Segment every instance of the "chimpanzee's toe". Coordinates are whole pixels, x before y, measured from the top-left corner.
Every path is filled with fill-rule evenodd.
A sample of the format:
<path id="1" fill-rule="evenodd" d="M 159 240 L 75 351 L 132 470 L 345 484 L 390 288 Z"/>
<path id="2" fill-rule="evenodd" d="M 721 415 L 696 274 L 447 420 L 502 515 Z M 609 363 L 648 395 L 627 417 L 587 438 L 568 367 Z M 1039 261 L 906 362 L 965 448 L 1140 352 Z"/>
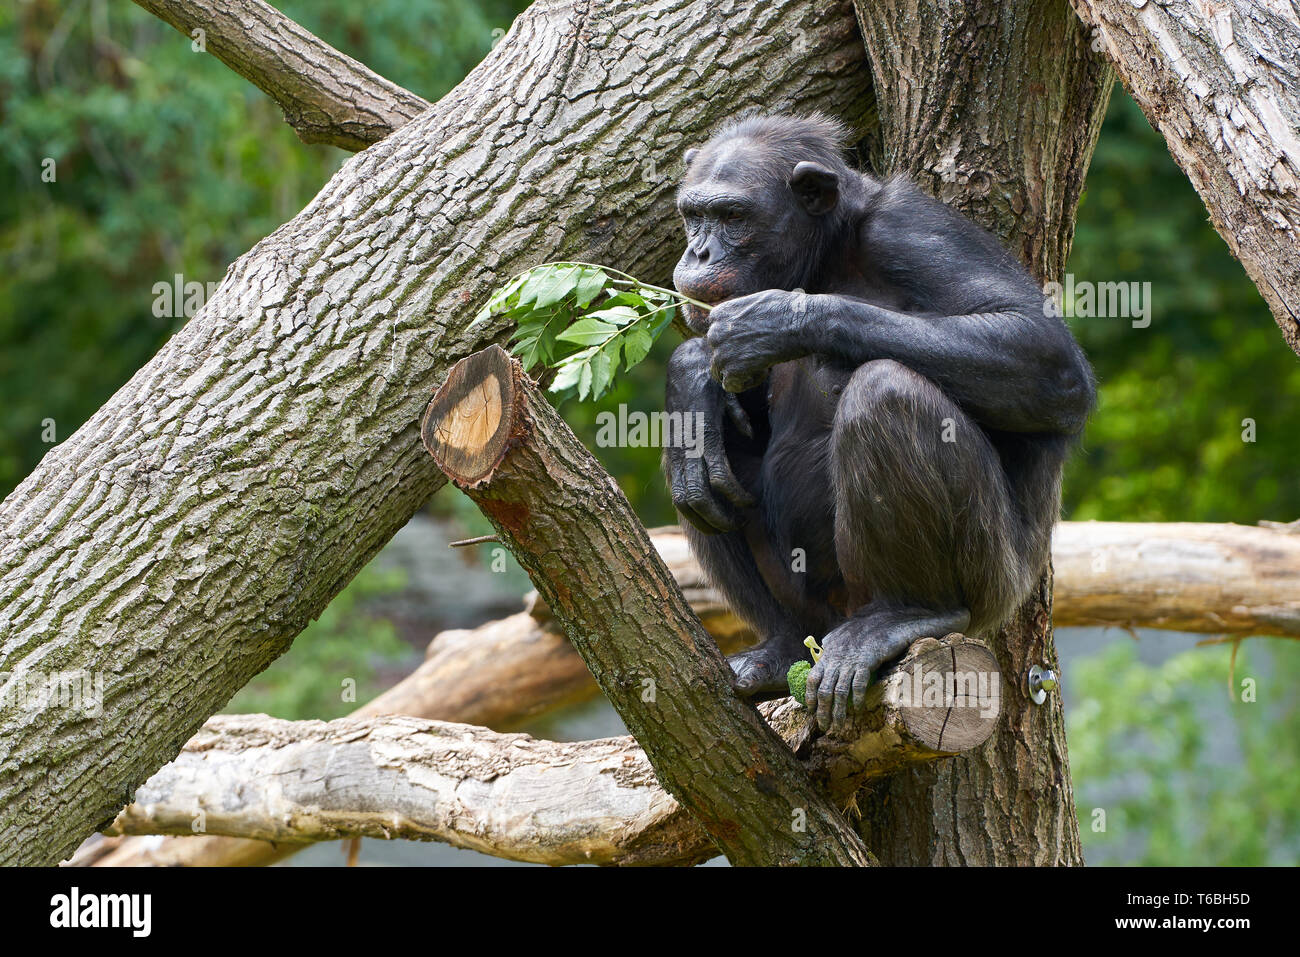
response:
<path id="1" fill-rule="evenodd" d="M 807 650 L 796 640 L 773 637 L 755 647 L 729 657 L 728 661 L 733 671 L 733 685 L 743 697 L 759 700 L 766 700 L 790 695 L 786 676 L 789 669 L 795 662 L 808 659 Z"/>

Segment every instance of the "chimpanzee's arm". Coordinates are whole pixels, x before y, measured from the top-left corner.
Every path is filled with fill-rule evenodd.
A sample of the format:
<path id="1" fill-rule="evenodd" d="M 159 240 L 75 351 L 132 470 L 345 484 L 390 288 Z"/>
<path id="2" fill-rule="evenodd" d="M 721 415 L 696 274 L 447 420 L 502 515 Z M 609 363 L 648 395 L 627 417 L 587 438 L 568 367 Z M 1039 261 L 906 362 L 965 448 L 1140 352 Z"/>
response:
<path id="1" fill-rule="evenodd" d="M 811 351 L 858 363 L 885 357 L 900 362 L 935 382 L 975 419 L 990 428 L 1021 432 L 1044 431 L 1074 433 L 1081 429 L 1095 397 L 1091 368 L 1062 320 L 1044 309 L 1045 298 L 1029 274 L 990 233 L 903 180 L 883 182 L 858 233 L 861 262 L 900 294 L 905 307 L 895 310 L 840 296 L 811 296 L 806 321 L 800 323 Z"/>
<path id="2" fill-rule="evenodd" d="M 1081 351 L 1059 318 L 1031 312 L 1034 306 L 937 317 L 907 314 L 840 296 L 813 296 L 809 305 L 808 322 L 801 325 L 809 352 L 859 364 L 881 357 L 896 360 L 936 383 L 974 419 L 989 428 L 1020 432 L 1046 431 L 1073 434 L 1081 429 L 1095 397 L 1092 376 Z"/>
<path id="3" fill-rule="evenodd" d="M 1081 429 L 1095 396 L 1091 369 L 1062 319 L 1044 309 L 1045 299 L 1027 272 L 986 231 L 902 181 L 882 184 L 855 240 L 862 274 L 873 278 L 863 288 L 887 289 L 895 310 L 854 296 L 769 290 L 723 302 L 713 310 L 708 336 L 714 376 L 730 391 L 745 388 L 773 364 L 812 354 L 857 364 L 884 358 L 895 360 L 935 382 L 974 419 L 989 428 L 1006 431 L 1075 433 Z M 850 276 L 830 286 L 855 291 L 856 282 Z"/>

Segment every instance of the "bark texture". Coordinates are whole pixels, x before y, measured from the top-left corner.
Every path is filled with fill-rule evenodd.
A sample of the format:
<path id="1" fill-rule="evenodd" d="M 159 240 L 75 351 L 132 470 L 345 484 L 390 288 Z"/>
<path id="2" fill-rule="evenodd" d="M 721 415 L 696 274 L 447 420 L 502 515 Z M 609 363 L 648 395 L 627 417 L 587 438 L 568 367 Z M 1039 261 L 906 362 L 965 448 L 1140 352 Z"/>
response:
<path id="1" fill-rule="evenodd" d="M 1300 355 L 1300 12 L 1290 0 L 1070 0 L 1081 18 L 1094 32 L 1097 46 L 1114 64 L 1121 78 L 1154 127 L 1164 135 L 1172 156 L 1187 175 L 1209 211 L 1211 221 L 1265 298 L 1289 346 Z"/>
<path id="2" fill-rule="evenodd" d="M 874 862 L 851 828 L 803 770 L 787 747 L 733 691 L 731 670 L 686 601 L 619 487 L 577 438 L 514 359 L 494 345 L 459 361 L 431 402 L 421 430 L 425 444 L 441 468 L 483 511 L 534 583 L 620 717 L 645 750 L 661 783 L 692 813 L 734 865 L 864 865 Z"/>
<path id="3" fill-rule="evenodd" d="M 1040 280 L 1057 279 L 1069 254 L 1078 199 L 1112 85 L 1109 69 L 1089 48 L 1087 34 L 1064 0 L 855 0 L 874 78 L 881 137 L 874 150 L 878 173 L 907 173 L 924 188 L 999 235 Z M 884 864 L 1079 864 L 1082 856 L 1069 773 L 1060 695 L 1052 694 L 1043 708 L 1029 702 L 1023 680 L 1031 663 L 1058 667 L 1051 631 L 1051 577 L 1048 569 L 1033 594 L 1002 631 L 994 647 L 1004 676 L 1003 720 L 998 733 L 981 749 L 935 767 L 907 771 L 881 784 L 859 804 L 864 809 L 859 831 Z"/>
<path id="4" fill-rule="evenodd" d="M 176 28 L 193 42 L 196 29 L 202 30 L 205 50 L 269 95 L 283 109 L 286 121 L 304 143 L 324 143 L 356 152 L 383 138 L 429 108 L 429 102 L 382 77 L 327 44 L 262 0 L 134 0 L 138 5 Z"/>
<path id="5" fill-rule="evenodd" d="M 665 278 L 678 243 L 667 174 L 678 172 L 682 148 L 743 107 L 830 111 L 861 130 L 869 108 L 861 42 L 847 4 L 810 5 L 792 0 L 721 8 L 707 0 L 555 2 L 532 6 L 484 62 L 436 106 L 348 162 L 304 211 L 236 262 L 204 308 L 79 431 L 51 451 L 0 508 L 0 673 L 81 673 L 103 676 L 104 713 L 92 721 L 75 710 L 0 707 L 0 863 L 55 863 L 116 814 L 139 786 L 251 677 L 268 665 L 443 481 L 418 441 L 417 422 L 425 400 L 453 361 L 504 336 L 503 323 L 465 328 L 489 292 L 506 277 L 537 262 L 565 258 L 614 263 L 640 276 Z"/>
<path id="6" fill-rule="evenodd" d="M 293 722 L 256 715 L 212 717 L 175 760 L 150 778 L 110 828 L 113 834 L 149 835 L 201 833 L 259 839 L 265 848 L 296 849 L 307 842 L 357 837 L 440 841 L 510 859 L 550 864 L 679 865 L 701 863 L 718 851 L 696 819 L 662 788 L 642 748 L 630 736 L 561 744 L 465 725 L 400 716 Z M 838 740 L 814 734 L 806 712 L 789 700 L 762 705 L 763 716 L 788 745 L 803 755 L 805 767 L 836 802 L 848 802 L 862 782 L 915 762 L 934 761 L 978 744 L 991 732 L 998 714 L 998 682 L 980 700 L 957 700 L 953 706 L 927 706 L 914 696 L 914 674 L 948 676 L 956 660 L 964 670 L 989 667 L 993 654 L 983 645 L 957 635 L 917 643 L 903 661 L 882 675 L 858 730 Z M 209 849 L 223 846 L 212 837 L 174 841 L 177 846 Z M 101 848 L 100 864 L 121 863 L 123 846 Z M 255 842 L 227 838 L 230 853 Z"/>

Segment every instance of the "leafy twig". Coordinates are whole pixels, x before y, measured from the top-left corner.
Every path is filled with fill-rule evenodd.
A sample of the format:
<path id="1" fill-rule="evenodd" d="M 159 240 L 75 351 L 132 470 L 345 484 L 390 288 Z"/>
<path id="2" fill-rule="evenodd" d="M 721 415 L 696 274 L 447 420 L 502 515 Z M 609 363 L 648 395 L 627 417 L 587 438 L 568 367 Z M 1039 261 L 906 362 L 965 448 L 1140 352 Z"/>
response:
<path id="1" fill-rule="evenodd" d="M 512 350 L 529 370 L 538 365 L 557 370 L 549 391 L 557 394 L 576 393 L 579 399 L 598 398 L 607 391 L 620 367 L 625 371 L 643 360 L 680 305 L 690 304 L 707 311 L 712 307 L 670 289 L 643 282 L 620 270 L 579 261 L 544 263 L 518 275 L 497 290 L 475 318 L 474 324 L 496 316 L 508 317 L 517 324 L 511 338 Z"/>

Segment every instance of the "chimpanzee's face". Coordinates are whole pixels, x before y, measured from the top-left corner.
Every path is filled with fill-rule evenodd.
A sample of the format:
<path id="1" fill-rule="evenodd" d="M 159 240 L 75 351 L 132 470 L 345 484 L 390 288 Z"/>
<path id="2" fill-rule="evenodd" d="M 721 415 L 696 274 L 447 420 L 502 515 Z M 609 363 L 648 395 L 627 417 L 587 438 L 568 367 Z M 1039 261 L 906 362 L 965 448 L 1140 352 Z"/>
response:
<path id="1" fill-rule="evenodd" d="M 773 288 L 794 289 L 801 283 L 802 266 L 822 209 L 812 210 L 799 192 L 795 170 L 815 164 L 801 163 L 794 169 L 774 168 L 773 159 L 767 158 L 761 144 L 737 137 L 686 152 L 688 171 L 676 201 L 685 226 L 687 246 L 674 271 L 674 285 L 683 295 L 711 304 Z M 702 311 L 690 306 L 686 311 L 687 324 L 701 333 L 707 328 L 707 317 Z"/>

